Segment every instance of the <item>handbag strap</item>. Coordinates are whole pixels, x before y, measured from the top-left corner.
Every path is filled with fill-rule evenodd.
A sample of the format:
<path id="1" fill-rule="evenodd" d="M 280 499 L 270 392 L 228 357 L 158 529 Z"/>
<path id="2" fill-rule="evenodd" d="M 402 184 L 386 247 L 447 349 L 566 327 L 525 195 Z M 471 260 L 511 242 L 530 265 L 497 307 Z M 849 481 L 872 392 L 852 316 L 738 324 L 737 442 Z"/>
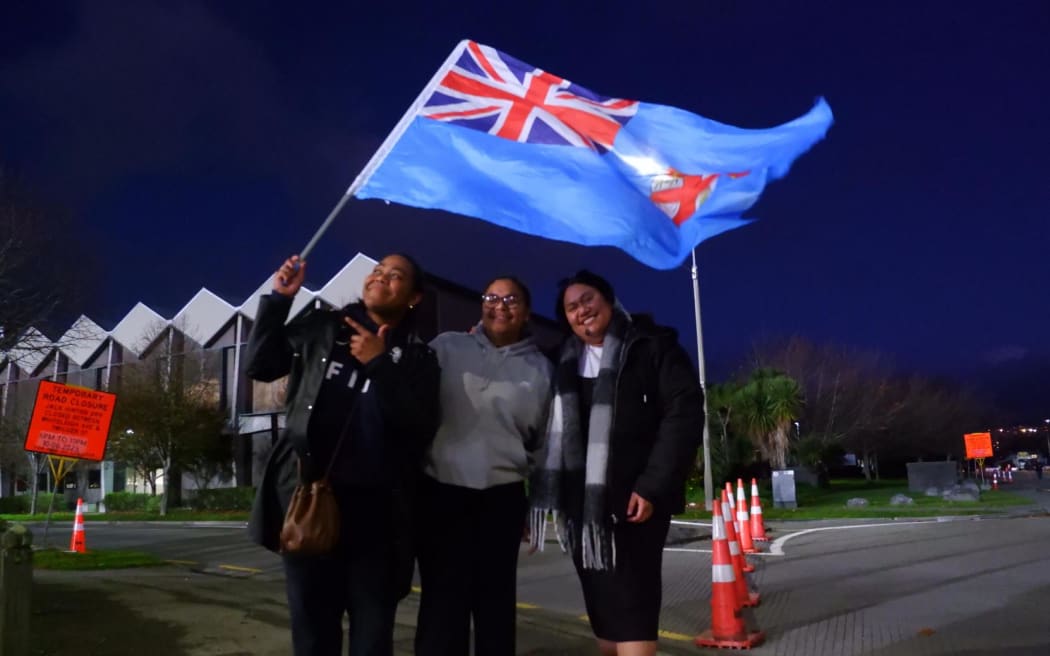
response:
<path id="1" fill-rule="evenodd" d="M 348 415 L 334 449 L 325 470 L 323 478 L 325 480 L 329 479 L 333 467 L 337 456 L 343 443 L 350 426 L 351 421 L 353 417 L 353 408 Z M 302 481 L 301 468 L 301 456 L 300 459 L 299 480 Z"/>
<path id="2" fill-rule="evenodd" d="M 349 430 L 354 411 L 351 409 L 344 424 L 343 428 L 334 448 L 325 471 L 324 479 L 328 481 L 337 456 Z"/>
<path id="3" fill-rule="evenodd" d="M 351 421 L 353 417 L 353 409 L 347 417 L 338 439 L 329 460 L 322 477 L 316 480 L 328 480 L 337 457 L 350 427 Z M 299 456 L 297 468 L 297 473 L 300 484 L 303 483 L 302 468 L 302 455 Z"/>

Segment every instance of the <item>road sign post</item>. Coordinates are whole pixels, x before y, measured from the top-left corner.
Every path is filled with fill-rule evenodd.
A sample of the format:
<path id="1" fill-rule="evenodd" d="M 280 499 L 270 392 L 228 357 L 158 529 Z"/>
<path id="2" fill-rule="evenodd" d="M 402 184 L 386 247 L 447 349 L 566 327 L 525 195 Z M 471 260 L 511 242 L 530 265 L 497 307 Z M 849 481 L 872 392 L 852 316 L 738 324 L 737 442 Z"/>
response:
<path id="1" fill-rule="evenodd" d="M 24 448 L 28 452 L 47 454 L 50 469 L 56 485 L 55 492 L 51 497 L 44 529 L 43 546 L 47 545 L 48 531 L 55 497 L 59 490 L 58 486 L 79 459 L 98 461 L 103 459 L 116 399 L 116 394 L 63 384 L 52 381 L 42 380 L 39 384 Z"/>
<path id="2" fill-rule="evenodd" d="M 993 456 L 993 451 L 991 439 L 991 434 L 987 432 L 981 433 L 972 433 L 964 435 L 964 440 L 966 452 L 966 458 L 975 460 L 977 469 L 980 473 L 980 479 L 984 482 L 984 459 Z"/>

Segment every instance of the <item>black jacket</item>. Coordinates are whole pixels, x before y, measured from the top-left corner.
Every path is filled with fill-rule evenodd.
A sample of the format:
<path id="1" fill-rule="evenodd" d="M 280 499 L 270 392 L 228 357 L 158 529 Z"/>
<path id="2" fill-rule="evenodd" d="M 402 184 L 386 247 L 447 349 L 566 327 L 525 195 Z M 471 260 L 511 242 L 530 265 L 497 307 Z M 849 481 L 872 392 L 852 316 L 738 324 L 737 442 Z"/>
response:
<path id="1" fill-rule="evenodd" d="M 273 448 L 260 482 L 249 522 L 251 540 L 270 550 L 278 551 L 281 525 L 297 481 L 296 462 L 302 457 L 307 470 L 316 473 L 324 466 L 311 460 L 311 441 L 319 438 L 308 434 L 311 413 L 327 367 L 326 362 L 337 336 L 343 329 L 342 312 L 314 311 L 286 324 L 293 299 L 275 294 L 262 297 L 245 353 L 246 373 L 252 379 L 267 382 L 289 375 L 286 396 L 286 428 Z M 369 436 L 392 446 L 397 463 L 391 486 L 393 525 L 392 547 L 400 556 L 395 580 L 398 596 L 408 593 L 413 567 L 412 522 L 415 488 L 422 456 L 432 440 L 439 422 L 438 395 L 440 371 L 435 354 L 421 341 L 404 331 L 395 331 L 387 337 L 390 350 L 367 364 L 363 370 L 371 382 L 383 421 L 380 429 L 383 435 Z"/>
<path id="2" fill-rule="evenodd" d="M 624 516 L 631 491 L 653 503 L 656 513 L 675 514 L 685 510 L 685 482 L 695 463 L 697 451 L 702 442 L 704 416 L 703 397 L 697 374 L 673 329 L 657 326 L 647 315 L 634 315 L 626 336 L 617 382 L 610 441 L 609 483 L 611 511 L 618 516 Z"/>

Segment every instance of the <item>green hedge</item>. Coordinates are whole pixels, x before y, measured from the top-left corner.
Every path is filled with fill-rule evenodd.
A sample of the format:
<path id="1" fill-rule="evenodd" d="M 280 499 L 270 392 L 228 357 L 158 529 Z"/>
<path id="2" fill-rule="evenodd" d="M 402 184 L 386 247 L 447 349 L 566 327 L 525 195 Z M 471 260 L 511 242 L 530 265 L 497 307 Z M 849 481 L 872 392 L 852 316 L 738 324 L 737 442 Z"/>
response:
<path id="1" fill-rule="evenodd" d="M 30 512 L 32 498 L 31 493 L 14 496 L 0 498 L 0 514 L 13 514 L 24 515 Z M 50 504 L 52 495 L 48 493 L 40 492 L 37 498 L 37 513 L 46 513 Z M 67 510 L 62 505 L 62 497 L 60 496 L 55 500 L 56 504 L 55 511 L 60 512 Z"/>
<path id="2" fill-rule="evenodd" d="M 189 502 L 190 507 L 195 510 L 216 511 L 250 511 L 255 494 L 254 487 L 234 487 L 232 488 L 220 488 L 201 490 L 196 491 L 193 497 Z"/>
<path id="3" fill-rule="evenodd" d="M 119 492 L 111 492 L 106 495 L 104 502 L 106 510 L 119 512 L 124 511 L 136 511 L 140 512 L 159 511 L 160 497 L 145 493 Z"/>

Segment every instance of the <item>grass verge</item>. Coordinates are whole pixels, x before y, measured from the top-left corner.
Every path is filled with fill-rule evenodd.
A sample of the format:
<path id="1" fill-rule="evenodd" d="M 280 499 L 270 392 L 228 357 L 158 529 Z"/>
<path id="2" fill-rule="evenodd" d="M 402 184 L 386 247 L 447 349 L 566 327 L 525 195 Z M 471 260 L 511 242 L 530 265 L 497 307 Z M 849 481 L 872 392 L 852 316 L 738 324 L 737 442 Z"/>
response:
<path id="1" fill-rule="evenodd" d="M 147 553 L 136 551 L 104 550 L 90 550 L 85 553 L 76 553 L 52 549 L 42 549 L 34 552 L 33 557 L 34 568 L 54 570 L 95 570 L 161 566 L 166 564 L 165 561 L 156 556 Z"/>
<path id="2" fill-rule="evenodd" d="M 833 480 L 829 488 L 817 488 L 798 483 L 796 489 L 798 509 L 772 508 L 772 494 L 768 485 L 760 485 L 760 494 L 763 504 L 763 517 L 767 520 L 801 520 L 849 518 L 864 519 L 988 514 L 1008 511 L 1014 507 L 1032 504 L 1030 500 L 1018 494 L 1003 490 L 983 492 L 980 500 L 975 502 L 950 502 L 938 497 L 927 497 L 922 494 L 909 492 L 906 480 L 892 480 L 872 481 L 845 479 Z M 701 503 L 702 491 L 693 491 L 688 501 L 699 505 L 688 510 L 681 517 L 695 519 L 710 518 Z M 904 494 L 915 500 L 913 505 L 890 506 L 889 500 L 896 494 Z M 852 498 L 868 499 L 869 506 L 861 508 L 848 508 L 845 503 Z"/>
<path id="3" fill-rule="evenodd" d="M 199 521 L 248 521 L 249 512 L 243 511 L 196 511 L 181 508 L 172 510 L 164 517 L 156 513 L 142 512 L 125 512 L 85 513 L 85 522 L 98 521 L 167 521 L 176 522 Z M 0 515 L 0 519 L 22 523 L 39 522 L 44 522 L 47 517 L 46 511 L 35 515 L 23 514 L 10 514 Z M 56 512 L 51 515 L 52 522 L 73 521 L 75 514 L 71 512 Z"/>

